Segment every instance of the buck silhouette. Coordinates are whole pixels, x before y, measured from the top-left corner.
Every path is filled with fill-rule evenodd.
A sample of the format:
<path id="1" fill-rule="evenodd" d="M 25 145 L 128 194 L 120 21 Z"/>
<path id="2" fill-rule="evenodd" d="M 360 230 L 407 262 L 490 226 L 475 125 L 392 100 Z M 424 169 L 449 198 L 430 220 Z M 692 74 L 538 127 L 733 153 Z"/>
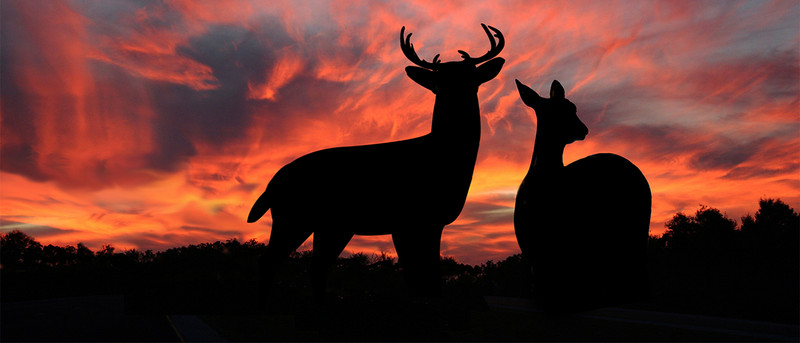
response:
<path id="1" fill-rule="evenodd" d="M 603 153 L 589 156 L 564 166 L 562 156 L 566 145 L 586 137 L 589 129 L 578 119 L 576 106 L 565 98 L 565 90 L 557 80 L 552 82 L 549 99 L 540 97 L 535 91 L 516 80 L 517 88 L 524 103 L 535 110 L 537 125 L 533 156 L 530 168 L 517 193 L 514 216 L 515 232 L 520 248 L 531 264 L 533 275 L 533 295 L 544 309 L 551 312 L 572 312 L 639 300 L 649 295 L 646 266 L 646 251 L 651 210 L 651 194 L 648 182 L 640 170 L 628 160 L 615 154 Z"/>
<path id="2" fill-rule="evenodd" d="M 480 140 L 480 114 L 477 92 L 480 85 L 494 78 L 501 70 L 504 60 L 496 57 L 505 45 L 500 30 L 481 24 L 491 43 L 490 51 L 475 59 L 459 49 L 464 60 L 441 63 L 436 55 L 431 63 L 420 59 L 410 42 L 411 33 L 405 36 L 403 27 L 400 33 L 401 50 L 410 61 L 418 66 L 406 66 L 406 73 L 414 81 L 435 94 L 431 133 L 417 138 L 380 144 L 335 148 L 317 151 L 301 157 L 281 168 L 269 183 L 250 211 L 248 222 L 255 222 L 271 208 L 273 221 L 269 245 L 261 260 L 261 282 L 269 283 L 278 265 L 314 232 L 312 262 L 312 285 L 318 301 L 325 293 L 327 268 L 343 250 L 353 235 L 391 235 L 410 293 L 416 296 L 435 296 L 440 292 L 439 269 L 439 253 L 441 237 L 444 226 L 454 221 L 462 211 L 471 182 Z"/>

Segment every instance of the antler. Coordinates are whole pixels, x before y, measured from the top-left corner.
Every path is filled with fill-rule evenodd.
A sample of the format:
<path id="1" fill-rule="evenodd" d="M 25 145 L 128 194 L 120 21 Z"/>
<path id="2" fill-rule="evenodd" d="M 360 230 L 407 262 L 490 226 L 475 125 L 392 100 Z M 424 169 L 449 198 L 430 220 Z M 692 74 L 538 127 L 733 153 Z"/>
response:
<path id="1" fill-rule="evenodd" d="M 481 25 L 484 30 L 489 38 L 491 45 L 489 52 L 482 56 L 477 58 L 470 57 L 468 53 L 459 49 L 458 52 L 461 54 L 465 61 L 470 61 L 476 65 L 482 63 L 491 59 L 497 56 L 501 52 L 504 47 L 505 42 L 502 33 L 497 29 L 491 26 L 488 26 L 482 23 Z M 495 34 L 499 41 L 496 43 L 492 34 L 489 30 L 490 28 Z"/>
<path id="2" fill-rule="evenodd" d="M 433 62 L 429 62 L 420 59 L 414 49 L 413 44 L 410 43 L 410 38 L 413 33 L 409 33 L 406 37 L 404 34 L 404 30 L 405 28 L 404 25 L 401 29 L 400 39 L 401 49 L 406 57 L 412 62 L 416 64 L 421 67 L 433 70 L 437 68 L 440 61 L 438 60 L 439 54 L 434 57 Z M 492 44 L 494 45 L 494 41 Z"/>

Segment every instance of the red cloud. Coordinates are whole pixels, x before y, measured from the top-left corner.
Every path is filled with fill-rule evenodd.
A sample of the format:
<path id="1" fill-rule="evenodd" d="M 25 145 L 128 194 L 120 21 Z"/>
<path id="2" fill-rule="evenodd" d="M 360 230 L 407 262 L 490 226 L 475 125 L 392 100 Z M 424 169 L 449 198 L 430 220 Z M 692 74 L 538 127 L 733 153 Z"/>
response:
<path id="1" fill-rule="evenodd" d="M 429 132 L 434 95 L 406 78 L 403 68 L 409 64 L 400 52 L 397 39 L 401 25 L 413 32 L 416 50 L 427 59 L 440 52 L 443 60 L 459 60 L 458 48 L 477 55 L 489 48 L 479 23 L 497 26 L 509 42 L 501 55 L 508 61 L 498 77 L 480 89 L 479 97 L 484 118 L 482 144 L 468 204 L 460 220 L 445 231 L 442 252 L 473 264 L 517 253 L 512 222 L 513 196 L 529 165 L 536 127 L 533 112 L 518 101 L 513 79 L 519 78 L 544 95 L 553 78 L 561 81 L 590 131 L 586 140 L 566 147 L 566 163 L 596 152 L 612 152 L 628 157 L 642 169 L 652 185 L 654 200 L 651 232 L 657 235 L 675 212 L 692 210 L 700 203 L 726 210 L 732 219 L 754 210 L 759 197 L 779 197 L 797 209 L 800 205 L 798 119 L 798 5 L 792 2 L 758 2 L 745 5 L 672 2 L 463 3 L 456 6 L 448 2 L 371 2 L 358 8 L 342 1 L 312 2 L 298 8 L 294 2 L 254 2 L 84 3 L 5 1 L 2 13 L 2 121 L 0 213 L 5 224 L 44 228 L 42 240 L 74 245 L 78 241 L 149 249 L 230 238 L 268 240 L 270 222 L 250 226 L 244 223 L 248 208 L 279 167 L 306 153 L 326 147 L 373 143 L 409 138 Z M 348 247 L 348 251 L 392 252 L 388 238 L 358 238 Z"/>

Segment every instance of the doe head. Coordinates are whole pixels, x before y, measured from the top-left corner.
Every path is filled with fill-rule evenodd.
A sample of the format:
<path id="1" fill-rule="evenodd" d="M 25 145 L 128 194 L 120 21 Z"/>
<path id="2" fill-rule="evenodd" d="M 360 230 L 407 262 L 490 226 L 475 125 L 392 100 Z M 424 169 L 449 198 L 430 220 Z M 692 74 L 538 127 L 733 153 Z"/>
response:
<path id="1" fill-rule="evenodd" d="M 441 63 L 438 53 L 430 63 L 418 57 L 410 41 L 411 33 L 406 36 L 404 32 L 405 27 L 401 27 L 400 39 L 401 49 L 406 57 L 417 66 L 406 66 L 407 75 L 414 81 L 436 94 L 451 92 L 461 92 L 468 91 L 477 92 L 479 86 L 498 75 L 505 60 L 501 58 L 495 58 L 503 49 L 505 42 L 502 33 L 494 27 L 481 24 L 491 43 L 490 51 L 480 57 L 474 58 L 462 50 L 458 50 L 464 60 Z M 498 38 L 496 42 L 494 36 Z"/>
<path id="2" fill-rule="evenodd" d="M 588 133 L 588 129 L 577 116 L 577 109 L 575 105 L 565 98 L 565 91 L 562 85 L 555 79 L 551 85 L 549 98 L 544 98 L 529 87 L 525 85 L 518 80 L 515 80 L 522 101 L 528 106 L 534 109 L 537 120 L 537 135 L 541 134 L 546 135 L 555 139 L 560 143 L 566 145 L 578 140 L 583 140 Z"/>

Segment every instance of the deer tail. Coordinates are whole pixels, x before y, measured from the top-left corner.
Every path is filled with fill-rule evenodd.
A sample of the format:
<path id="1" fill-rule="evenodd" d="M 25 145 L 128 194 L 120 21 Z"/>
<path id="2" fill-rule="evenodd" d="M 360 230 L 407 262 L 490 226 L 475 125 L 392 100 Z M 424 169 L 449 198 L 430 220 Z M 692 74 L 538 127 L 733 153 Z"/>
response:
<path id="1" fill-rule="evenodd" d="M 258 220 L 269 210 L 272 205 L 272 194 L 269 185 L 266 190 L 262 194 L 256 201 L 250 211 L 248 217 L 247 222 L 250 223 L 256 222 Z"/>

